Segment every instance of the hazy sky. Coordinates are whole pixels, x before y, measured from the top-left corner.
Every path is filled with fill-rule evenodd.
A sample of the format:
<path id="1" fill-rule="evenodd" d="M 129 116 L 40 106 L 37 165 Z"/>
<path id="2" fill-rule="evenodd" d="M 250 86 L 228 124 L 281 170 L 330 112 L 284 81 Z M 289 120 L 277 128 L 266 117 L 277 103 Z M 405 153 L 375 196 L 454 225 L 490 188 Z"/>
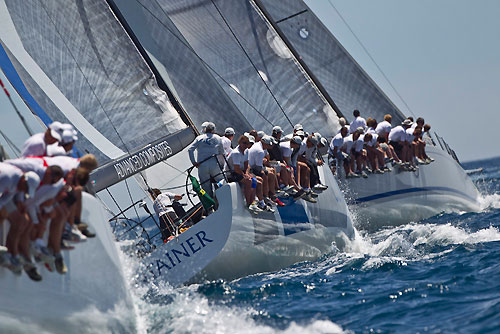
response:
<path id="1" fill-rule="evenodd" d="M 405 106 L 393 91 L 333 8 L 333 4 L 355 33 L 415 114 L 424 118 L 440 136 L 444 137 L 462 161 L 472 160 L 500 155 L 497 132 L 500 124 L 500 15 L 500 1 L 495 0 L 328 0 L 305 0 L 309 6 L 364 69 L 403 112 L 410 115 Z"/>
<path id="2" fill-rule="evenodd" d="M 423 116 L 457 153 L 461 160 L 465 161 L 500 155 L 497 140 L 497 133 L 500 123 L 500 20 L 500 0 L 324 0 L 306 0 L 306 2 L 332 31 L 336 37 L 366 71 L 405 114 L 409 112 L 334 10 L 331 4 L 335 6 L 371 54 L 416 115 Z M 18 120 L 4 94 L 0 91 L 0 129 L 19 143 L 27 136 L 19 127 Z M 13 96 L 25 114 L 26 109 L 17 96 Z M 31 116 L 27 118 L 35 128 L 37 123 Z M 6 83 L 5 77 L 0 72 L 0 78 Z"/>

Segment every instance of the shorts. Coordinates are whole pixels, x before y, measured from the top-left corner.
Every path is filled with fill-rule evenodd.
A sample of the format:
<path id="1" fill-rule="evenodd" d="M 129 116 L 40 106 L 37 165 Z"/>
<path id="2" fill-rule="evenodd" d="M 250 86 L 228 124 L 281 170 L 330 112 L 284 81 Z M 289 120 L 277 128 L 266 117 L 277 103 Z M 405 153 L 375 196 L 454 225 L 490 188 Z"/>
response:
<path id="1" fill-rule="evenodd" d="M 388 151 L 389 148 L 387 144 L 385 143 L 380 143 L 379 146 L 384 152 Z"/>
<path id="2" fill-rule="evenodd" d="M 243 176 L 244 175 L 240 174 L 234 172 L 230 172 L 232 173 L 227 177 L 229 183 L 230 182 L 236 182 L 238 183 L 242 181 L 243 180 Z"/>
<path id="3" fill-rule="evenodd" d="M 398 142 L 392 141 L 389 142 L 389 143 L 394 149 L 397 155 L 400 156 L 402 151 L 403 146 Z"/>
<path id="4" fill-rule="evenodd" d="M 251 171 L 255 176 L 264 177 L 264 175 L 267 175 L 267 170 L 261 166 L 251 167 Z"/>
<path id="5" fill-rule="evenodd" d="M 352 150 L 353 157 L 356 159 L 362 156 L 362 151 L 358 151 Z"/>

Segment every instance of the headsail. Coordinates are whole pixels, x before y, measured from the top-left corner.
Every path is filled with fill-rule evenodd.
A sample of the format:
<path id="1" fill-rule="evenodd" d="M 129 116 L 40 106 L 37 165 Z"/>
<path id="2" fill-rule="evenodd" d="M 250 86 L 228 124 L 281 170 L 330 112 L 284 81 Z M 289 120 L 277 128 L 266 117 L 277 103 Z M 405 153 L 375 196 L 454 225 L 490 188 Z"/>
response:
<path id="1" fill-rule="evenodd" d="M 270 131 L 273 125 L 280 125 L 287 131 L 296 123 L 301 123 L 311 131 L 318 131 L 327 136 L 333 136 L 338 128 L 338 119 L 331 106 L 298 63 L 282 40 L 254 3 L 246 0 L 226 1 L 181 0 L 175 1 L 160 0 L 158 2 L 196 52 L 213 71 L 216 78 L 255 129 Z"/>
<path id="2" fill-rule="evenodd" d="M 180 131 L 188 128 L 170 102 L 165 92 L 159 89 L 154 76 L 125 31 L 103 0 L 72 1 L 0 0 L 0 38 L 3 46 L 28 91 L 40 105 L 50 119 L 69 122 L 88 140 L 81 141 L 79 148 L 82 152 L 89 152 L 97 155 L 101 163 L 109 162 L 161 139 L 165 140 L 175 134 L 182 134 L 184 143 L 188 140 L 184 137 L 195 138 L 192 130 Z"/>
<path id="3" fill-rule="evenodd" d="M 380 122 L 385 114 L 392 114 L 394 124 L 400 123 L 405 117 L 401 112 L 347 52 L 339 42 L 321 22 L 302 0 L 260 0 L 279 27 L 305 62 L 325 88 L 342 112 L 351 121 L 353 109 L 359 109 L 363 116 L 371 116 Z"/>

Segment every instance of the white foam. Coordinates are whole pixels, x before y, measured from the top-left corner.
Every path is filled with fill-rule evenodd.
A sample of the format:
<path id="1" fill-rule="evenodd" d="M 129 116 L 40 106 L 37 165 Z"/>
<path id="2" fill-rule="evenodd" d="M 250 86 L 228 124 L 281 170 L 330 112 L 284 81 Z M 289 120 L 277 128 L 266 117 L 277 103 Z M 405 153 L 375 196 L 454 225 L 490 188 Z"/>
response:
<path id="1" fill-rule="evenodd" d="M 493 194 L 487 195 L 489 194 L 485 195 L 480 195 L 478 199 L 480 206 L 481 211 L 482 211 L 493 208 L 494 209 L 499 209 L 500 207 L 500 194 Z"/>

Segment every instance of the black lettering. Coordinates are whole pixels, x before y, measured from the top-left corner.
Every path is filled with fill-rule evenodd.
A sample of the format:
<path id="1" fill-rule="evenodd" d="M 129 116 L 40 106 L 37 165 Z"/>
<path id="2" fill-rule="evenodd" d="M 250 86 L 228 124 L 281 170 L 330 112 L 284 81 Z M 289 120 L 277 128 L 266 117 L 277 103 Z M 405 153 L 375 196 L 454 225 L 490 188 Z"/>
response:
<path id="1" fill-rule="evenodd" d="M 202 249 L 201 248 L 201 247 L 195 249 L 193 246 L 195 246 L 195 244 L 196 243 L 192 242 L 193 237 L 191 237 L 187 239 L 186 242 L 190 248 L 193 254 Z"/>
<path id="2" fill-rule="evenodd" d="M 157 269 L 160 277 L 161 274 L 161 268 L 165 267 L 170 270 L 171 269 L 167 264 L 160 260 L 158 260 L 156 261 L 157 267 Z"/>
<path id="3" fill-rule="evenodd" d="M 167 252 L 165 255 L 167 256 L 171 263 L 174 268 L 176 264 L 174 262 L 170 256 L 171 255 Z"/>
<path id="4" fill-rule="evenodd" d="M 179 244 L 182 245 L 183 249 L 184 249 L 184 253 L 175 249 L 172 249 L 171 251 L 172 253 L 176 258 L 179 263 L 181 263 L 181 260 L 179 260 L 178 254 L 184 255 L 186 257 L 190 257 L 190 255 L 186 249 L 184 244 L 183 243 Z"/>
<path id="5" fill-rule="evenodd" d="M 204 247 L 206 246 L 204 242 L 202 241 L 204 240 L 208 242 L 212 242 L 214 241 L 206 238 L 206 234 L 205 231 L 201 231 L 197 233 L 196 234 L 196 235 L 202 246 Z M 204 236 L 199 236 L 202 234 Z"/>

